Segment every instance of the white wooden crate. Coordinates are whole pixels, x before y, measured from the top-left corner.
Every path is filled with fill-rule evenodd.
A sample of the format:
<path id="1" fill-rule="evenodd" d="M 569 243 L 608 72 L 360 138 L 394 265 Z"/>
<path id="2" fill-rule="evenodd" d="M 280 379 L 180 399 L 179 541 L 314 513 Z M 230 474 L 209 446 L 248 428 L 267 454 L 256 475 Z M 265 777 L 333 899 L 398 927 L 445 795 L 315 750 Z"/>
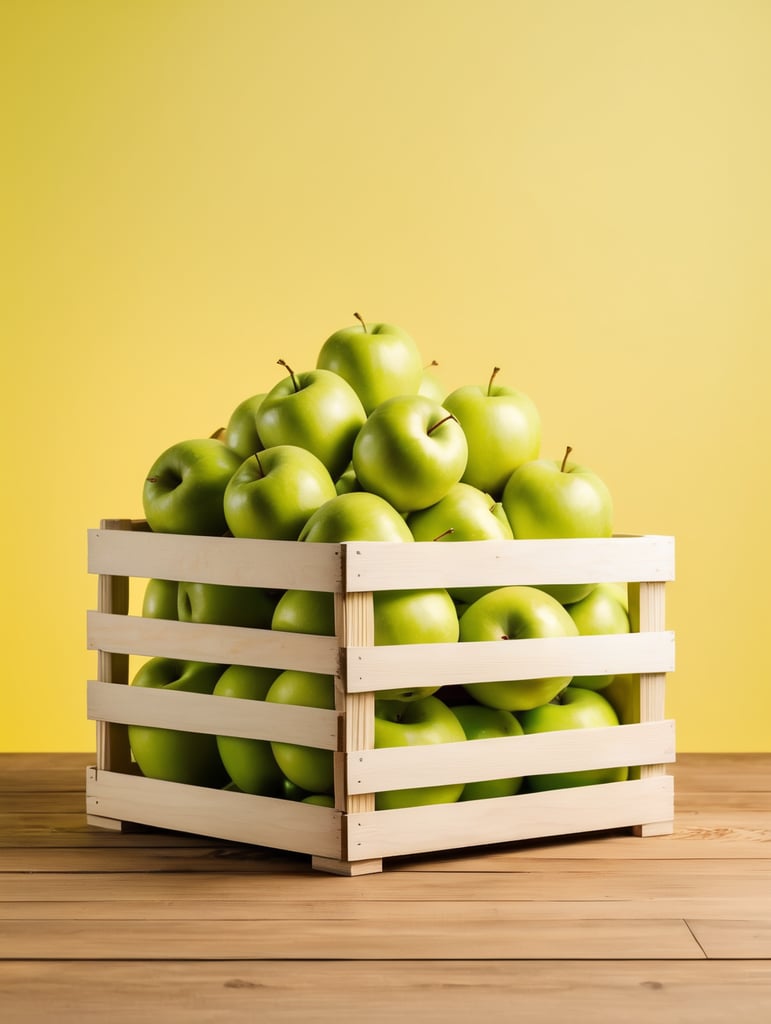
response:
<path id="1" fill-rule="evenodd" d="M 109 828 L 132 822 L 309 854 L 315 868 L 348 875 L 381 870 L 383 857 L 630 826 L 641 836 L 673 831 L 673 783 L 664 766 L 675 760 L 674 723 L 664 718 L 665 675 L 674 669 L 674 635 L 664 628 L 665 584 L 674 578 L 674 542 L 672 537 L 648 536 L 599 539 L 433 543 L 374 543 L 319 544 L 154 534 L 143 521 L 107 520 L 89 534 L 89 571 L 99 576 L 98 609 L 88 613 L 88 647 L 98 652 L 98 678 L 88 682 L 88 716 L 97 722 L 97 764 L 88 770 L 86 798 L 89 821 Z M 374 692 L 394 685 L 443 685 L 544 676 L 639 673 L 639 721 L 619 726 L 416 747 L 374 749 Z M 374 646 L 373 593 L 381 590 L 588 582 L 627 582 L 633 630 L 630 634 L 474 643 Z M 130 724 L 297 743 L 335 752 L 335 808 L 144 778 L 132 764 L 126 727 Z M 333 593 L 337 636 L 329 637 L 144 618 L 128 614 L 131 579 L 154 578 Z M 131 654 L 312 671 L 335 676 L 336 708 L 328 710 L 128 686 Z M 390 810 L 374 810 L 377 791 L 617 766 L 633 768 L 628 781 L 473 801 Z"/>

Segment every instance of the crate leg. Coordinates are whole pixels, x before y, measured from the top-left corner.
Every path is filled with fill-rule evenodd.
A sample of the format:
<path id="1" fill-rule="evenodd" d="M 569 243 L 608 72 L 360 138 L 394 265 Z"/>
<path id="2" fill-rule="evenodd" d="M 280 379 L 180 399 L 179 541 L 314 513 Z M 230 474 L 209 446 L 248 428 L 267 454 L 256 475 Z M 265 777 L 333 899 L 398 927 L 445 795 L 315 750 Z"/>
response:
<path id="1" fill-rule="evenodd" d="M 674 820 L 652 822 L 633 826 L 633 835 L 641 837 L 647 837 L 669 835 L 674 832 Z"/>
<path id="2" fill-rule="evenodd" d="M 377 858 L 358 861 L 352 861 L 316 856 L 312 858 L 312 869 L 349 877 L 366 874 L 382 872 L 382 859 Z"/>
<path id="3" fill-rule="evenodd" d="M 120 832 L 124 831 L 124 822 L 119 820 L 92 814 L 87 814 L 86 819 L 88 825 L 108 830 Z"/>

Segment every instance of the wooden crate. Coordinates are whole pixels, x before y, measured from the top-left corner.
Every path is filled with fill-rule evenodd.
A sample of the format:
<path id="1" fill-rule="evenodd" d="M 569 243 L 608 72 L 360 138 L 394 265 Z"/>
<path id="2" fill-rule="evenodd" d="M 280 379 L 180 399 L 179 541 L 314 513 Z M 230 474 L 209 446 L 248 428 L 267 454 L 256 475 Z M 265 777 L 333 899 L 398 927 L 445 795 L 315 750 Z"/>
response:
<path id="1" fill-rule="evenodd" d="M 99 576 L 98 610 L 88 612 L 88 648 L 98 651 L 98 679 L 88 682 L 88 716 L 97 722 L 97 763 L 87 771 L 87 809 L 90 823 L 116 829 L 128 821 L 311 855 L 313 867 L 346 875 L 380 871 L 384 857 L 626 827 L 643 836 L 669 833 L 673 827 L 673 783 L 664 766 L 675 760 L 674 723 L 664 719 L 665 678 L 674 667 L 674 635 L 664 628 L 664 587 L 674 574 L 674 543 L 672 537 L 648 536 L 599 539 L 397 544 L 368 542 L 321 544 L 155 534 L 142 521 L 107 520 L 89 534 L 89 571 Z M 639 721 L 618 726 L 416 747 L 374 749 L 374 692 L 397 685 L 444 685 L 542 676 L 639 673 Z M 628 582 L 633 630 L 630 634 L 474 643 L 373 646 L 373 593 L 381 590 L 584 582 Z M 126 726 L 131 723 L 224 735 L 293 742 L 335 752 L 335 808 L 141 777 L 131 759 Z M 129 581 L 134 577 L 333 592 L 337 636 L 329 637 L 144 618 L 129 614 Z M 335 676 L 336 708 L 328 710 L 128 686 L 130 654 L 314 671 Z M 375 810 L 376 791 L 614 766 L 631 766 L 629 781 L 417 808 Z"/>

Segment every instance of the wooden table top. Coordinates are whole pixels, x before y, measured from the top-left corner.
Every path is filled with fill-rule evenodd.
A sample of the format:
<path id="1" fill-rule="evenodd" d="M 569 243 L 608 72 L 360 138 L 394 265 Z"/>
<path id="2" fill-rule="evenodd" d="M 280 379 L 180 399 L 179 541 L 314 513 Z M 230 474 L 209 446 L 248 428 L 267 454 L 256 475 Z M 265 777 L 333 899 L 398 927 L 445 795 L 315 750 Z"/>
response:
<path id="1" fill-rule="evenodd" d="M 771 1018 L 771 754 L 680 755 L 675 766 L 676 820 L 672 836 L 637 838 L 626 830 L 387 860 L 382 873 L 348 878 L 312 872 L 308 857 L 149 829 L 115 834 L 86 825 L 84 803 L 85 767 L 95 759 L 89 754 L 0 755 L 0 1017 L 6 1024 L 141 1021 L 145 1016 L 166 1022 L 327 1021 L 434 1021 L 633 1022 L 766 1024 Z"/>

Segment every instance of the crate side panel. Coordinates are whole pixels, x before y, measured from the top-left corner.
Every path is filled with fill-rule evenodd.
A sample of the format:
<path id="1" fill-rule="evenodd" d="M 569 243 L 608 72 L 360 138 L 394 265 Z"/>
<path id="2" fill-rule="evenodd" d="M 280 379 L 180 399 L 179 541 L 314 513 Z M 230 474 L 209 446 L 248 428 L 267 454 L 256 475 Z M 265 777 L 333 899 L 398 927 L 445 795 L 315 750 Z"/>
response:
<path id="1" fill-rule="evenodd" d="M 147 532 L 96 529 L 88 531 L 88 570 L 93 573 L 280 589 L 309 589 L 332 592 L 340 589 L 342 577 L 340 545 L 330 544 L 301 544 L 289 541 L 270 541 L 242 538 L 193 536 Z"/>
<path id="2" fill-rule="evenodd" d="M 674 721 L 669 721 L 565 731 L 422 746 L 386 748 L 351 752 L 348 757 L 349 791 L 354 792 L 379 792 L 391 789 L 409 788 L 572 771 L 660 763 L 672 763 L 675 759 L 675 738 Z"/>
<path id="3" fill-rule="evenodd" d="M 216 790 L 97 770 L 87 782 L 86 796 L 87 812 L 92 815 L 244 843 L 324 857 L 339 857 L 341 846 L 341 814 L 330 808 L 221 790 Z"/>
<path id="4" fill-rule="evenodd" d="M 396 679 L 400 687 L 455 684 L 564 676 L 672 671 L 674 667 L 674 635 L 670 630 L 655 633 L 521 639 L 517 640 L 400 646 L 352 647 L 347 650 L 347 683 L 349 692 L 392 689 Z"/>
<path id="5" fill-rule="evenodd" d="M 538 584 L 672 580 L 674 576 L 674 538 L 665 536 L 626 537 L 500 541 L 422 542 L 407 545 L 367 542 L 347 543 L 346 586 L 349 591 L 382 590 L 429 587 L 532 585 Z"/>
<path id="6" fill-rule="evenodd" d="M 349 856 L 351 860 L 416 854 L 426 852 L 627 827 L 645 823 L 671 820 L 673 816 L 673 781 L 670 775 L 650 779 L 604 784 L 459 803 L 371 812 L 349 816 Z"/>
<path id="7" fill-rule="evenodd" d="M 249 665 L 281 669 L 287 668 L 333 675 L 338 667 L 339 653 L 336 638 L 280 632 L 264 629 L 192 623 L 88 611 L 87 616 L 87 648 L 150 656 L 160 656 L 225 664 Z"/>
<path id="8" fill-rule="evenodd" d="M 124 686 L 91 680 L 87 688 L 88 719 L 234 737 L 291 742 L 327 750 L 338 750 L 338 715 L 334 710 L 288 705 L 156 688 Z"/>

